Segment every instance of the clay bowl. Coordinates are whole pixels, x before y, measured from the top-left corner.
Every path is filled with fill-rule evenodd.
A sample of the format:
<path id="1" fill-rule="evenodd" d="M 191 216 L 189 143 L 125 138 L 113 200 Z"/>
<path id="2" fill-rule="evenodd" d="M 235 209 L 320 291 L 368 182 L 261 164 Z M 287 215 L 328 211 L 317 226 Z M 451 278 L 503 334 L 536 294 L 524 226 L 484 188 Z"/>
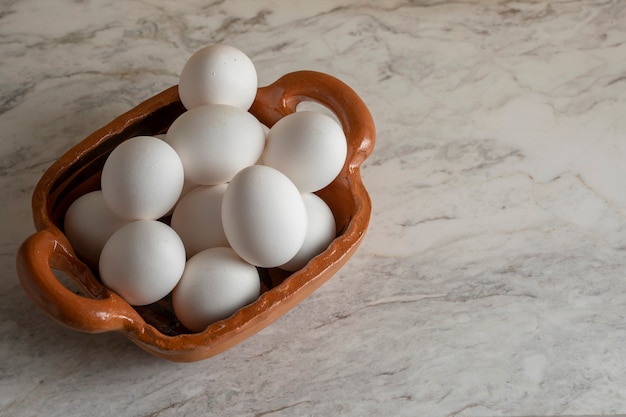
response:
<path id="1" fill-rule="evenodd" d="M 335 181 L 317 194 L 327 202 L 334 214 L 338 228 L 338 234 L 327 250 L 310 261 L 304 268 L 291 274 L 277 270 L 263 270 L 263 292 L 255 302 L 242 308 L 229 318 L 215 323 L 199 333 L 190 332 L 177 321 L 167 298 L 149 306 L 133 307 L 100 282 L 97 271 L 92 270 L 78 258 L 63 231 L 63 218 L 68 207 L 77 197 L 99 188 L 102 167 L 111 150 L 125 140 L 138 135 L 155 135 L 165 132 L 172 122 L 185 110 L 179 100 L 177 86 L 172 87 L 142 103 L 92 134 L 67 152 L 47 170 L 35 188 L 32 201 L 33 216 L 36 232 L 23 242 L 17 254 L 17 270 L 22 286 L 35 304 L 56 321 L 76 330 L 91 333 L 119 331 L 144 350 L 158 357 L 180 362 L 190 362 L 204 359 L 230 348 L 276 320 L 331 278 L 356 250 L 366 232 L 371 212 L 371 201 L 360 177 L 360 166 L 373 150 L 375 138 L 375 127 L 370 113 L 364 103 L 350 87 L 332 76 L 312 71 L 300 71 L 287 74 L 268 86 L 259 88 L 255 101 L 250 110 L 262 123 L 271 126 L 282 117 L 295 111 L 299 103 L 306 101 L 318 102 L 332 111 L 342 124 L 348 141 L 348 156 L 342 171 Z M 63 271 L 75 284 L 74 291 L 64 284 L 53 271 Z"/>

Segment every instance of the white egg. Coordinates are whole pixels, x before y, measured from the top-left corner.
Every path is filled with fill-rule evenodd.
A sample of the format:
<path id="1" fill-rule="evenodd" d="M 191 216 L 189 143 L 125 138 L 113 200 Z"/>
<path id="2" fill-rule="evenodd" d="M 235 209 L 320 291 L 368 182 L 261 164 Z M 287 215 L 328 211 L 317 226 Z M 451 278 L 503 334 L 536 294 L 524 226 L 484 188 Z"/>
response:
<path id="1" fill-rule="evenodd" d="M 165 216 L 169 216 L 173 214 L 173 211 L 176 206 L 181 199 L 194 188 L 198 187 L 198 185 L 189 181 L 185 179 L 184 181 L 182 190 L 176 204 L 165 214 Z M 167 134 L 160 134 L 153 136 L 155 137 L 165 141 L 167 144 L 166 135 Z"/>
<path id="2" fill-rule="evenodd" d="M 345 135 L 339 123 L 329 116 L 322 113 L 310 111 L 303 111 L 290 114 L 278 120 L 270 130 L 263 156 L 263 163 L 277 169 L 287 175 L 302 192 L 312 192 L 320 190 L 332 182 L 340 172 L 345 162 L 347 153 L 347 144 Z"/>
<path id="3" fill-rule="evenodd" d="M 240 170 L 256 163 L 263 151 L 265 144 L 265 136 L 262 124 L 250 113 L 237 107 L 226 105 L 204 105 L 185 112 L 174 121 L 167 132 L 166 141 L 175 149 L 183 163 L 186 180 L 201 185 L 214 185 L 227 182 Z"/>
<path id="4" fill-rule="evenodd" d="M 123 226 L 114 233 L 106 243 L 100 256 L 99 267 L 101 279 L 106 286 L 116 292 L 131 305 L 145 305 L 153 303 L 161 299 L 171 292 L 182 276 L 186 263 L 185 249 L 180 238 L 172 228 L 161 222 L 154 220 L 142 220 L 129 223 Z"/>
<path id="5" fill-rule="evenodd" d="M 182 277 L 172 294 L 173 309 L 177 317 L 184 326 L 193 331 L 199 332 L 214 322 L 227 318 L 242 307 L 255 301 L 260 296 L 260 279 L 257 269 L 243 260 L 230 248 L 216 247 L 200 252 L 188 260 Z"/>
<path id="6" fill-rule="evenodd" d="M 226 189 L 226 183 L 214 186 L 200 186 L 195 188 L 179 201 L 172 215 L 171 226 L 180 236 L 184 244 L 188 258 L 205 249 L 229 245 L 223 230 L 221 212 L 223 196 Z"/>
<path id="7" fill-rule="evenodd" d="M 207 104 L 226 104 L 236 106 L 248 111 L 255 98 L 258 85 L 257 72 L 251 59 L 240 50 L 232 46 L 220 44 L 214 44 L 201 49 L 194 53 L 185 64 L 180 75 L 178 88 L 181 101 L 187 109 Z"/>
<path id="8" fill-rule="evenodd" d="M 176 203 L 164 216 L 171 216 L 178 203 L 180 202 L 183 197 L 187 195 L 190 191 L 200 186 L 198 186 L 198 185 L 189 181 L 185 180 L 183 184 L 183 187 L 179 197 Z"/>
<path id="9" fill-rule="evenodd" d="M 312 258 L 318 255 L 325 250 L 336 236 L 336 223 L 332 212 L 323 199 L 316 195 L 311 193 L 301 195 L 307 211 L 307 230 L 303 245 L 295 256 L 288 262 L 279 268 L 289 271 L 295 271 L 300 269 L 306 265 Z"/>
<path id="10" fill-rule="evenodd" d="M 68 209 L 64 218 L 64 232 L 79 257 L 89 266 L 97 269 L 100 254 L 106 242 L 114 232 L 129 221 L 121 218 L 112 212 L 106 204 L 101 189 L 83 195 L 75 200 Z"/>
<path id="11" fill-rule="evenodd" d="M 110 209 L 120 217 L 131 220 L 156 219 L 164 215 L 175 205 L 182 191 L 184 182 L 184 172 L 181 160 L 174 149 L 164 141 L 150 136 L 138 136 L 127 140 L 116 147 L 107 158 L 102 171 L 101 186 L 104 198 Z"/>
<path id="12" fill-rule="evenodd" d="M 261 165 L 255 165 L 241 170 L 230 182 L 223 197 L 222 210 L 222 220 L 225 234 L 231 247 L 246 261 L 256 266 L 269 268 L 282 265 L 294 257 L 304 242 L 307 224 L 306 209 L 300 193 L 293 183 L 283 174 L 273 168 Z"/>
<path id="13" fill-rule="evenodd" d="M 267 142 L 267 138 L 269 134 L 270 128 L 263 124 L 262 123 L 262 127 L 264 132 L 264 140 L 265 138 L 264 145 L 264 149 Z M 262 165 L 263 163 L 263 153 L 262 153 L 256 162 L 255 165 Z"/>

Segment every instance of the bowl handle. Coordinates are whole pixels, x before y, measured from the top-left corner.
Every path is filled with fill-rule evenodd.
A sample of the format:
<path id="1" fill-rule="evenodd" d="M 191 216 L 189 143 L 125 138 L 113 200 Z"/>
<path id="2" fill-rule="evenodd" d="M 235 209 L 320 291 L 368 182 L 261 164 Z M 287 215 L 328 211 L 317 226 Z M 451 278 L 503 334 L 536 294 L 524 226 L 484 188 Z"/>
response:
<path id="1" fill-rule="evenodd" d="M 62 324 L 79 331 L 91 333 L 99 333 L 123 329 L 132 318 L 119 312 L 124 312 L 123 300 L 97 283 L 88 267 L 76 259 L 74 255 L 67 250 L 60 233 L 49 229 L 45 229 L 32 235 L 23 242 L 18 251 L 17 258 L 17 271 L 21 284 L 31 299 L 51 317 Z M 71 291 L 62 284 L 52 272 L 52 268 L 66 272 L 71 277 L 80 277 L 85 278 L 80 284 L 85 292 L 95 298 L 87 298 Z"/>
<path id="2" fill-rule="evenodd" d="M 256 98 L 250 110 L 261 122 L 270 127 L 277 121 L 288 114 L 295 112 L 298 104 L 304 101 L 315 101 L 325 106 L 335 114 L 341 123 L 348 142 L 348 148 L 347 163 L 350 170 L 358 169 L 361 164 L 372 152 L 375 139 L 375 128 L 373 119 L 369 110 L 357 93 L 342 81 L 330 75 L 314 71 L 297 71 L 286 74 L 269 85 L 258 89 Z"/>

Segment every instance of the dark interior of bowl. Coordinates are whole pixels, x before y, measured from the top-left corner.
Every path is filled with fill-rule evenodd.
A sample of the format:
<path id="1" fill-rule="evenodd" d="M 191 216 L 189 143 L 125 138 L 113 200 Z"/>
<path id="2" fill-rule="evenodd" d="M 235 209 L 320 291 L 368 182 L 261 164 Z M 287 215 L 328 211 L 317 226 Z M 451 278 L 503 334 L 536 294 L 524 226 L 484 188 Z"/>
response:
<path id="1" fill-rule="evenodd" d="M 141 135 L 154 135 L 165 133 L 171 124 L 185 109 L 179 101 L 174 101 L 139 119 L 131 121 L 121 129 L 110 132 L 101 132 L 103 137 L 95 138 L 94 145 L 87 148 L 55 178 L 49 189 L 46 208 L 49 219 L 62 231 L 65 213 L 72 202 L 85 193 L 99 189 L 101 172 L 106 159 L 110 153 L 117 145 L 130 138 Z M 341 235 L 347 226 L 355 211 L 356 203 L 347 183 L 339 178 L 326 188 L 316 193 L 327 203 L 333 212 L 337 226 L 337 236 Z M 190 333 L 177 319 L 173 312 L 170 296 L 151 305 L 134 307 L 144 320 L 165 335 L 172 336 L 179 334 Z M 262 293 L 280 285 L 292 274 L 277 268 L 259 270 L 262 281 Z M 72 277 L 87 296 L 98 298 L 100 291 L 94 292 L 92 288 L 101 286 L 98 271 L 91 269 L 93 277 L 79 276 Z M 265 120 L 264 123 L 270 126 L 275 122 Z M 164 222 L 169 221 L 165 217 Z"/>

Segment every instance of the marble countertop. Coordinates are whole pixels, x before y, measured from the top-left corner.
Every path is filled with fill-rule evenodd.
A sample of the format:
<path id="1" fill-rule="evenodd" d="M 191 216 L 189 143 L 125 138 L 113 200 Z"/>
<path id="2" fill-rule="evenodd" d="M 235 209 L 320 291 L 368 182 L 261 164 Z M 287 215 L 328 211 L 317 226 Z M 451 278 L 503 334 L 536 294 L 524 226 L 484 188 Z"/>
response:
<path id="1" fill-rule="evenodd" d="M 289 2 L 132 0 L 121 2 L 8 0 L 0 4 L 0 186 L 2 190 L 0 233 L 0 415 L 5 416 L 383 416 L 530 416 L 626 414 L 626 23 L 626 3 L 618 0 L 551 1 L 422 0 Z M 238 46 L 256 62 L 260 85 L 267 85 L 285 73 L 305 68 L 335 75 L 355 89 L 370 108 L 377 125 L 377 146 L 361 171 L 374 205 L 370 228 L 358 252 L 329 282 L 275 323 L 230 350 L 201 362 L 183 365 L 151 357 L 118 333 L 87 335 L 59 326 L 34 306 L 20 286 L 15 269 L 15 254 L 21 242 L 34 231 L 29 205 L 33 188 L 45 169 L 64 152 L 101 125 L 174 83 L 190 53 L 214 41 Z"/>

